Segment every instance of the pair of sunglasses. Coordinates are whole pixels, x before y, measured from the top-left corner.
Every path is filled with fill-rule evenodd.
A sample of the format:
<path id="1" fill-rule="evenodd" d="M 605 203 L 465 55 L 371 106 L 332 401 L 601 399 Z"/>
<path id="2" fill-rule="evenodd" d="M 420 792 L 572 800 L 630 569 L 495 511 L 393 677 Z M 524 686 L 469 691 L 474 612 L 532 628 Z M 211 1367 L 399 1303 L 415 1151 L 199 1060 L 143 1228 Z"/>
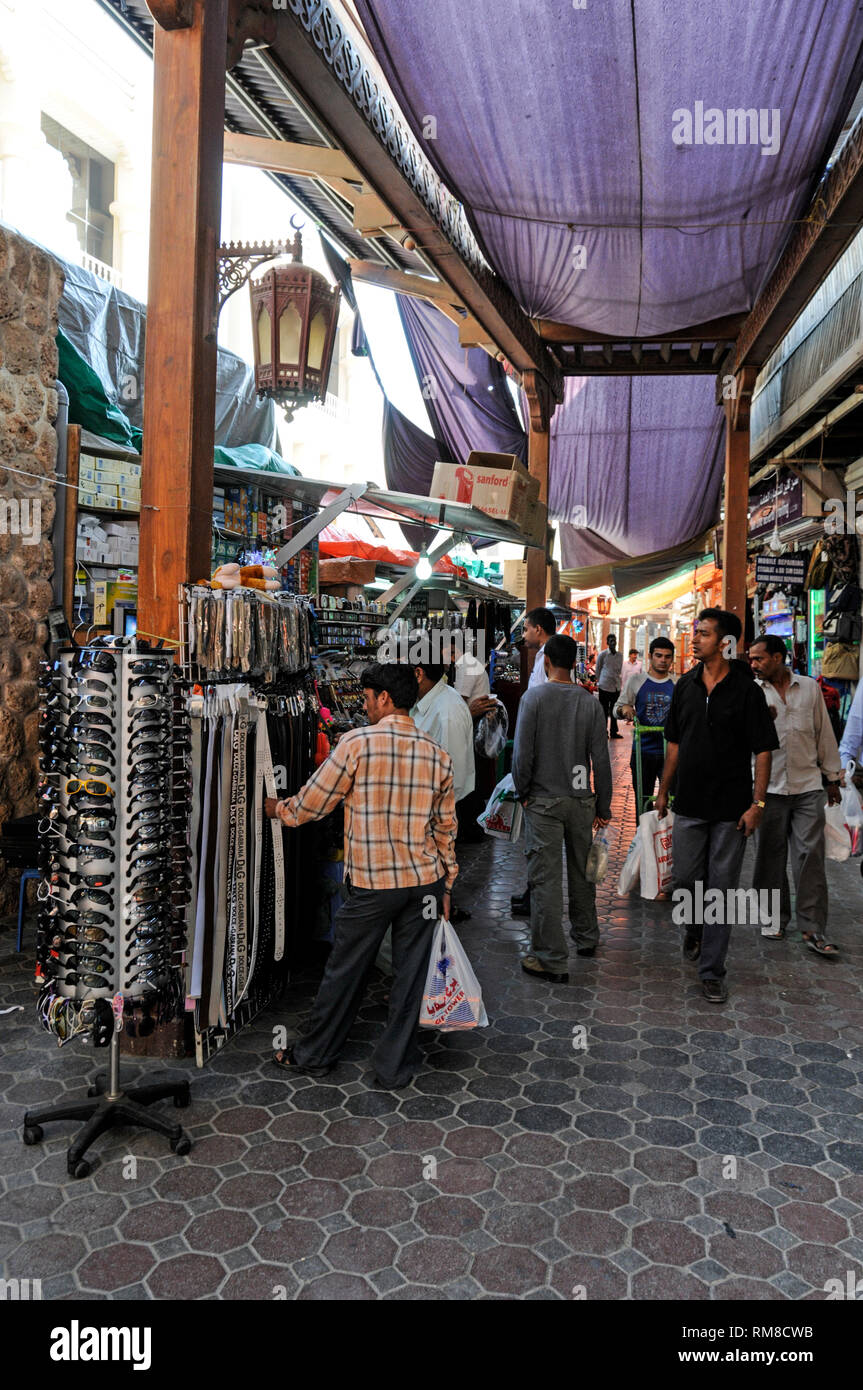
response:
<path id="1" fill-rule="evenodd" d="M 99 797 L 113 796 L 113 789 L 107 781 L 92 777 L 82 779 L 77 777 L 67 779 L 65 791 L 68 797 L 82 793 L 90 796 Z"/>

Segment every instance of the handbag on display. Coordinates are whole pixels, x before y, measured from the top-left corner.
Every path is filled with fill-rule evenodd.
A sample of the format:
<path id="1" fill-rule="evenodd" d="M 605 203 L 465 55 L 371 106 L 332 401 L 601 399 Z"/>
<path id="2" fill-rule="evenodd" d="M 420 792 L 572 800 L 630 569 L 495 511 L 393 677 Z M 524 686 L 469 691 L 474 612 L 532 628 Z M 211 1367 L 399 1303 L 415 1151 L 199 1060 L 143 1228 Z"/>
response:
<path id="1" fill-rule="evenodd" d="M 857 614 L 846 611 L 838 611 L 829 613 L 823 623 L 822 632 L 825 639 L 842 643 L 859 643 L 863 632 L 863 619 Z"/>
<path id="2" fill-rule="evenodd" d="M 825 678 L 858 680 L 859 676 L 859 646 L 835 641 L 829 643 L 825 648 L 822 660 L 822 674 Z"/>

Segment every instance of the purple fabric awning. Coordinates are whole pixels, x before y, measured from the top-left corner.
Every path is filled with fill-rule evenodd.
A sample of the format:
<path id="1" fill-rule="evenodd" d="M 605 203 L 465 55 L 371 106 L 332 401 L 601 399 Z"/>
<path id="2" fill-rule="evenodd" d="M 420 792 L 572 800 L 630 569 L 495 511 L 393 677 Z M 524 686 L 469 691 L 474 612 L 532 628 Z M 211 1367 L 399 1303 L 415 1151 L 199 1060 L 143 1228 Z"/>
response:
<path id="1" fill-rule="evenodd" d="M 719 494 L 723 465 L 724 414 L 715 404 L 715 383 L 711 377 L 596 377 L 567 379 L 565 401 L 552 416 L 549 491 L 549 516 L 560 521 L 562 569 L 570 569 L 650 554 L 697 536 L 718 519 Z"/>
<path id="2" fill-rule="evenodd" d="M 424 152 L 465 207 L 488 258 L 527 312 L 609 335 L 656 335 L 750 308 L 818 179 L 863 75 L 863 12 L 858 0 L 705 0 L 701 5 L 651 0 L 588 0 L 582 8 L 568 0 L 462 0 L 357 0 L 358 11 L 377 59 Z"/>
<path id="3" fill-rule="evenodd" d="M 436 437 L 444 442 L 455 462 L 464 463 L 472 450 L 511 453 L 526 461 L 527 439 L 517 415 L 502 366 L 480 348 L 466 349 L 459 344 L 457 326 L 435 307 L 422 300 L 398 295 L 398 307 L 414 365 Z"/>

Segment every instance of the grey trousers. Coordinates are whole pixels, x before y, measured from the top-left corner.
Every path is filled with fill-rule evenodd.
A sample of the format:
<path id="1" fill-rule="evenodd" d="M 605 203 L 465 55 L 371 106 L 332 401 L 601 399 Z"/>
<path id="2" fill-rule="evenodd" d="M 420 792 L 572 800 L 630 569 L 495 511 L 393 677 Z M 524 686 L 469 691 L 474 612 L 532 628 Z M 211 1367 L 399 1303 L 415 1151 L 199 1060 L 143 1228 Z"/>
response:
<path id="1" fill-rule="evenodd" d="M 674 888 L 685 888 L 695 896 L 695 884 L 701 882 L 705 894 L 708 889 L 734 889 L 738 887 L 746 841 L 743 832 L 737 830 L 736 822 L 712 822 L 675 813 L 672 848 Z M 726 974 L 725 963 L 731 932 L 730 913 L 724 913 L 722 923 L 693 923 L 686 932 L 702 939 L 698 970 L 701 980 L 721 979 Z"/>
<path id="2" fill-rule="evenodd" d="M 423 1060 L 416 1037 L 422 996 L 431 953 L 432 939 L 444 890 L 444 878 L 435 883 L 416 887 L 374 890 L 353 887 L 335 919 L 334 943 L 313 1005 L 309 1030 L 294 1044 L 294 1058 L 299 1065 L 315 1067 L 333 1065 L 337 1061 L 361 1003 L 367 977 L 388 926 L 392 923 L 393 977 L 386 1025 L 373 1057 L 376 1077 L 386 1088 L 406 1085 Z"/>
<path id="3" fill-rule="evenodd" d="M 825 818 L 826 794 L 822 789 L 794 795 L 766 794 L 766 805 L 756 839 L 756 855 L 753 884 L 756 889 L 778 890 L 780 894 L 780 924 L 783 931 L 790 924 L 791 906 L 787 870 L 788 845 L 791 845 L 791 868 L 795 886 L 797 923 L 802 931 L 824 934 L 828 913 L 828 892 L 825 868 Z"/>
<path id="4" fill-rule="evenodd" d="M 595 797 L 531 798 L 525 809 L 525 840 L 531 908 L 531 954 L 547 969 L 556 973 L 566 973 L 568 961 L 568 947 L 563 926 L 562 849 L 566 854 L 570 921 L 579 949 L 595 947 L 599 939 L 595 900 L 595 885 L 586 880 L 584 873 L 592 839 L 592 828 L 595 815 Z"/>

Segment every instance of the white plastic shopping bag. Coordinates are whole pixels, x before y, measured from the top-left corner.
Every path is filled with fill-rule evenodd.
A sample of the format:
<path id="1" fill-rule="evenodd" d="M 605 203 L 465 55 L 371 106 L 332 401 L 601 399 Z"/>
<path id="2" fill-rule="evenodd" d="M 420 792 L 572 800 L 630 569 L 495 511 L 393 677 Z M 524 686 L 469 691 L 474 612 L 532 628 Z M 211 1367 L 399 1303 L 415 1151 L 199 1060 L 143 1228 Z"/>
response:
<path id="1" fill-rule="evenodd" d="M 623 896 L 631 892 L 638 883 L 640 875 L 641 847 L 640 835 L 637 830 L 631 842 L 627 856 L 619 876 L 617 891 L 618 895 Z"/>
<path id="2" fill-rule="evenodd" d="M 481 989 L 464 950 L 454 929 L 447 920 L 441 919 L 435 928 L 429 965 L 420 1013 L 419 1025 L 445 1032 L 488 1026 L 488 1020 L 482 998 Z"/>
<path id="3" fill-rule="evenodd" d="M 477 818 L 477 822 L 486 834 L 513 842 L 518 840 L 522 829 L 523 809 L 516 797 L 512 774 L 507 774 L 496 786 L 482 814 Z"/>
<path id="4" fill-rule="evenodd" d="M 670 810 L 662 820 L 654 809 L 643 813 L 639 821 L 639 836 L 641 848 L 640 871 L 641 897 L 654 900 L 659 894 L 670 892 L 672 885 L 672 836 L 674 816 Z"/>
<path id="5" fill-rule="evenodd" d="M 838 862 L 844 862 L 851 856 L 851 842 L 848 830 L 846 826 L 842 805 L 833 805 L 826 808 L 825 819 L 825 852 L 828 859 Z"/>

